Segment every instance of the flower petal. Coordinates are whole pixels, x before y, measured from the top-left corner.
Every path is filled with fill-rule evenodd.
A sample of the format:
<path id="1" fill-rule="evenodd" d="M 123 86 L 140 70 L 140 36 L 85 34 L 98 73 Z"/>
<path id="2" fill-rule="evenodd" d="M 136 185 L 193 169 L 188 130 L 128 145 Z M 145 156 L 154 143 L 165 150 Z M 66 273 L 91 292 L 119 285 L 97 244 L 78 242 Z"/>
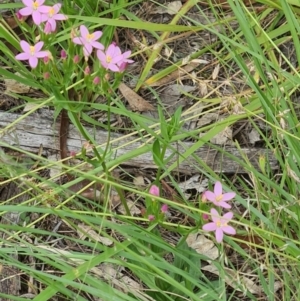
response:
<path id="1" fill-rule="evenodd" d="M 211 222 L 212 223 L 208 223 L 204 225 L 203 225 L 202 229 L 205 231 L 216 231 L 217 227 L 215 223 Z"/>
<path id="2" fill-rule="evenodd" d="M 39 6 L 44 5 L 42 4 L 46 1 L 44 0 L 36 0 L 36 2 L 37 2 Z"/>
<path id="3" fill-rule="evenodd" d="M 222 194 L 222 184 L 218 181 L 217 181 L 214 186 L 214 193 L 217 197 L 218 196 Z"/>
<path id="4" fill-rule="evenodd" d="M 32 16 L 33 20 L 36 25 L 40 25 L 40 24 L 42 21 L 41 17 L 41 13 L 38 11 L 33 11 Z"/>
<path id="5" fill-rule="evenodd" d="M 83 45 L 85 42 L 85 40 L 80 37 L 75 37 L 74 39 L 73 37 L 73 41 L 72 39 L 73 43 L 80 45 Z"/>
<path id="6" fill-rule="evenodd" d="M 35 52 L 35 57 L 40 58 L 48 57 L 49 56 L 49 52 L 47 51 L 40 51 L 36 53 Z"/>
<path id="7" fill-rule="evenodd" d="M 110 44 L 107 49 L 106 51 L 106 55 L 112 57 L 114 56 L 115 46 L 116 45 Z"/>
<path id="8" fill-rule="evenodd" d="M 19 13 L 23 16 L 28 16 L 32 14 L 33 13 L 33 9 L 29 7 L 26 7 L 21 9 L 20 8 Z"/>
<path id="9" fill-rule="evenodd" d="M 97 56 L 100 61 L 103 62 L 101 61 L 106 61 L 106 56 L 104 52 L 100 50 L 97 51 Z"/>
<path id="10" fill-rule="evenodd" d="M 216 241 L 219 243 L 221 243 L 223 239 L 223 230 L 221 228 L 217 228 L 215 233 Z"/>
<path id="11" fill-rule="evenodd" d="M 51 19 L 48 20 L 48 21 L 51 26 L 51 30 L 53 33 L 56 29 L 56 21 L 55 20 L 51 18 Z"/>
<path id="12" fill-rule="evenodd" d="M 56 20 L 67 20 L 68 18 L 66 15 L 62 14 L 57 14 L 53 16 L 53 19 Z"/>
<path id="13" fill-rule="evenodd" d="M 31 56 L 29 59 L 29 64 L 33 69 L 37 67 L 38 61 L 39 60 L 35 57 Z"/>
<path id="14" fill-rule="evenodd" d="M 89 32 L 86 26 L 82 25 L 80 27 L 80 33 L 83 38 L 85 38 L 88 34 L 89 36 Z"/>
<path id="15" fill-rule="evenodd" d="M 43 13 L 42 15 L 41 13 L 41 23 L 43 23 L 49 20 L 50 19 L 48 15 Z"/>
<path id="16" fill-rule="evenodd" d="M 220 218 L 220 216 L 216 209 L 212 208 L 210 212 L 211 212 L 211 218 L 214 223 L 215 223 L 219 222 Z"/>
<path id="17" fill-rule="evenodd" d="M 216 201 L 216 197 L 214 193 L 210 191 L 206 191 L 205 194 L 206 199 L 209 201 L 214 202 Z"/>
<path id="18" fill-rule="evenodd" d="M 233 199 L 236 195 L 236 193 L 232 192 L 228 192 L 230 193 L 224 193 L 223 196 L 222 200 L 224 201 L 228 201 Z"/>
<path id="19" fill-rule="evenodd" d="M 84 46 L 83 44 L 83 48 L 84 54 L 85 56 L 89 56 L 92 52 L 93 48 L 90 44 L 85 44 Z"/>
<path id="20" fill-rule="evenodd" d="M 222 220 L 224 220 L 228 222 L 233 218 L 233 212 L 227 212 L 227 213 L 223 215 Z"/>
<path id="21" fill-rule="evenodd" d="M 126 59 L 131 55 L 131 51 L 130 50 L 123 53 L 123 58 Z"/>
<path id="22" fill-rule="evenodd" d="M 119 68 L 114 64 L 110 63 L 109 65 L 108 63 L 108 69 L 109 69 L 114 72 L 119 72 Z"/>
<path id="23" fill-rule="evenodd" d="M 104 45 L 99 42 L 94 41 L 92 42 L 91 43 L 91 44 L 94 48 L 102 50 L 104 50 L 105 46 L 104 48 Z"/>
<path id="24" fill-rule="evenodd" d="M 229 209 L 231 208 L 231 205 L 223 201 L 218 201 L 220 202 L 215 201 L 217 202 L 213 202 L 213 203 L 215 206 L 224 208 Z"/>
<path id="25" fill-rule="evenodd" d="M 22 52 L 24 53 L 21 53 L 15 56 L 16 59 L 19 60 L 29 60 L 30 56 L 30 54 L 26 53 Z"/>
<path id="26" fill-rule="evenodd" d="M 236 230 L 231 226 L 225 226 L 223 227 L 222 228 L 223 232 L 225 232 L 227 234 L 234 235 L 236 234 Z"/>
<path id="27" fill-rule="evenodd" d="M 39 42 L 34 46 L 35 48 L 35 52 L 39 52 L 42 48 L 44 44 L 45 43 L 41 41 Z"/>
<path id="28" fill-rule="evenodd" d="M 45 6 L 42 6 L 39 8 L 39 12 L 43 14 L 47 14 L 47 17 L 49 17 L 48 14 L 51 9 L 51 6 L 49 6 L 43 5 Z"/>
<path id="29" fill-rule="evenodd" d="M 99 39 L 102 35 L 102 31 L 96 31 L 93 33 L 94 37 L 93 40 L 95 41 Z"/>
<path id="30" fill-rule="evenodd" d="M 21 40 L 20 43 L 20 45 L 23 51 L 27 53 L 30 53 L 30 47 L 29 43 L 25 42 L 27 41 Z"/>
<path id="31" fill-rule="evenodd" d="M 111 63 L 115 64 L 119 62 L 122 62 L 123 60 L 123 55 L 122 54 L 120 55 L 114 56 L 112 59 Z"/>
<path id="32" fill-rule="evenodd" d="M 55 14 L 57 14 L 61 8 L 62 4 L 61 6 L 61 3 L 57 3 L 53 5 L 53 7 Z"/>
<path id="33" fill-rule="evenodd" d="M 121 50 L 118 46 L 115 46 L 114 55 L 114 56 L 118 56 L 122 55 L 123 58 L 123 56 Z"/>

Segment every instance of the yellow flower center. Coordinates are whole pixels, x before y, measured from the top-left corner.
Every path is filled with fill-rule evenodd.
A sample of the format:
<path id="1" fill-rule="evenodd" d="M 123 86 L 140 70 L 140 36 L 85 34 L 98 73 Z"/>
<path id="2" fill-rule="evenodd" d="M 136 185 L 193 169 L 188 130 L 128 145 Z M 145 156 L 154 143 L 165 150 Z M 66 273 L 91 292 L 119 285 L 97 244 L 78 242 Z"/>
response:
<path id="1" fill-rule="evenodd" d="M 38 9 L 39 5 L 37 1 L 34 1 L 33 4 L 33 9 L 36 10 Z"/>
<path id="2" fill-rule="evenodd" d="M 51 18 L 55 13 L 55 11 L 52 6 L 49 10 L 48 14 Z"/>
<path id="3" fill-rule="evenodd" d="M 94 34 L 88 34 L 86 37 L 87 40 L 89 41 L 93 39 L 94 38 Z"/>
<path id="4" fill-rule="evenodd" d="M 223 194 L 219 194 L 221 195 L 216 196 L 216 200 L 217 202 L 222 201 L 223 197 Z"/>
<path id="5" fill-rule="evenodd" d="M 225 227 L 227 226 L 227 222 L 220 220 L 219 219 L 216 223 L 216 225 L 218 228 Z"/>
<path id="6" fill-rule="evenodd" d="M 35 47 L 34 46 L 30 46 L 30 54 L 33 55 L 35 54 Z"/>
<path id="7" fill-rule="evenodd" d="M 107 54 L 106 59 L 107 63 L 110 63 L 112 61 L 112 57 L 108 55 Z"/>

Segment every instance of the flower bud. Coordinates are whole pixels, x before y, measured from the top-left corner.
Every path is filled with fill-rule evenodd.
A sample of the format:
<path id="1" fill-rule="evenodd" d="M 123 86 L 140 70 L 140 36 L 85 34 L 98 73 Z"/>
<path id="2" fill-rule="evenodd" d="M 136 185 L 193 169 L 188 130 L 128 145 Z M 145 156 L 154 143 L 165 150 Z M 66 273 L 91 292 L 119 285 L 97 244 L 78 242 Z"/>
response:
<path id="1" fill-rule="evenodd" d="M 124 71 L 126 68 L 128 64 L 127 62 L 122 62 L 120 66 L 119 67 L 119 72 L 124 72 Z"/>
<path id="2" fill-rule="evenodd" d="M 86 66 L 84 70 L 84 73 L 86 76 L 90 74 L 91 72 L 90 67 L 88 66 Z"/>
<path id="3" fill-rule="evenodd" d="M 43 78 L 46 80 L 50 78 L 50 73 L 49 72 L 45 72 L 43 75 Z"/>
<path id="4" fill-rule="evenodd" d="M 161 211 L 164 215 L 168 210 L 168 205 L 167 204 L 163 204 L 161 208 Z"/>
<path id="5" fill-rule="evenodd" d="M 96 85 L 98 85 L 100 83 L 100 79 L 97 75 L 93 80 L 93 84 Z"/>
<path id="6" fill-rule="evenodd" d="M 73 62 L 76 64 L 78 64 L 80 60 L 80 59 L 79 55 L 75 55 L 73 59 Z"/>
<path id="7" fill-rule="evenodd" d="M 44 63 L 47 64 L 49 63 L 49 56 L 45 56 L 43 59 Z"/>
<path id="8" fill-rule="evenodd" d="M 206 203 L 207 202 L 206 191 L 204 192 L 203 193 L 201 197 L 201 199 L 202 203 Z"/>
<path id="9" fill-rule="evenodd" d="M 73 150 L 70 151 L 70 156 L 72 157 L 76 157 L 76 152 Z"/>
<path id="10" fill-rule="evenodd" d="M 64 60 L 67 58 L 67 54 L 65 50 L 63 48 L 60 53 L 61 59 Z"/>
<path id="11" fill-rule="evenodd" d="M 155 216 L 153 215 L 148 215 L 148 219 L 149 221 L 153 221 L 155 218 Z"/>
<path id="12" fill-rule="evenodd" d="M 49 34 L 53 31 L 52 28 L 51 24 L 48 22 L 46 22 L 44 29 L 44 33 L 47 34 Z"/>
<path id="13" fill-rule="evenodd" d="M 22 22 L 26 19 L 25 18 L 20 12 L 20 10 L 16 12 L 16 17 L 18 20 L 18 21 Z"/>
<path id="14" fill-rule="evenodd" d="M 77 38 L 77 32 L 73 27 L 71 30 L 70 37 L 71 35 L 71 40 L 73 40 L 76 36 Z"/>
<path id="15" fill-rule="evenodd" d="M 160 192 L 159 191 L 159 187 L 155 185 L 152 185 L 149 190 L 149 193 L 154 196 L 159 196 Z"/>
<path id="16" fill-rule="evenodd" d="M 203 213 L 202 216 L 203 220 L 209 220 L 209 215 L 205 213 Z"/>

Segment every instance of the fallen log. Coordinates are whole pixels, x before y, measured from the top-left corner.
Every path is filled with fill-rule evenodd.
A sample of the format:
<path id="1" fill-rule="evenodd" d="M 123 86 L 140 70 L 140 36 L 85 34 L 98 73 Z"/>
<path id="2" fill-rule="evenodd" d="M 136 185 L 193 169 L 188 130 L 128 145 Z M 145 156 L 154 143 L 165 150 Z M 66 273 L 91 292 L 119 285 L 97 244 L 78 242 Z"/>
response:
<path id="1" fill-rule="evenodd" d="M 1 141 L 12 146 L 37 154 L 42 144 L 43 149 L 43 155 L 55 154 L 59 155 L 59 140 L 58 133 L 59 123 L 53 121 L 52 113 L 45 114 L 44 109 L 39 113 L 35 113 L 22 119 L 22 115 L 4 112 L 0 112 L 0 147 Z M 232 157 L 239 159 L 245 163 L 245 157 L 255 168 L 259 168 L 258 161 L 260 156 L 265 156 L 271 169 L 273 170 L 278 169 L 278 164 L 272 151 L 261 148 L 244 148 L 238 149 L 233 146 L 223 146 L 224 153 L 208 146 L 204 146 L 195 151 L 195 157 L 191 156 L 177 166 L 176 171 L 186 174 L 190 174 L 199 173 L 199 166 L 197 158 L 209 166 L 214 172 L 237 173 L 244 173 L 245 171 Z M 117 157 L 128 153 L 142 146 L 144 141 L 137 141 L 136 137 L 132 136 L 128 138 L 116 133 L 111 133 L 110 144 L 113 149 L 118 148 L 116 153 Z M 122 163 L 123 166 L 127 166 L 143 168 L 156 168 L 151 152 L 148 152 Z M 80 152 L 85 141 L 75 128 L 71 126 L 69 132 L 67 143 L 69 151 Z M 95 129 L 91 127 L 86 127 L 87 131 L 94 137 L 98 145 L 106 145 L 108 138 L 108 134 L 106 131 Z M 186 142 L 179 144 L 173 144 L 172 147 L 177 150 L 177 154 L 168 162 L 168 166 L 173 163 L 178 161 L 182 153 L 194 145 L 194 142 Z M 4 129 L 19 118 L 21 118 L 14 126 L 10 126 L 8 130 Z M 173 152 L 168 150 L 165 157 L 169 157 Z"/>

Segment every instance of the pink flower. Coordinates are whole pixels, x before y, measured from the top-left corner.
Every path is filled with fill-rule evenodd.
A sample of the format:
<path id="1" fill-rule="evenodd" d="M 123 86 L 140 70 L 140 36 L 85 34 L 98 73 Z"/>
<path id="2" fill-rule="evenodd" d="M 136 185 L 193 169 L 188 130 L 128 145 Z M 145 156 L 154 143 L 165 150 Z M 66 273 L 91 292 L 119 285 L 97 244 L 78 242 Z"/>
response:
<path id="1" fill-rule="evenodd" d="M 152 185 L 149 190 L 149 193 L 154 196 L 159 196 L 160 193 L 159 188 L 158 186 L 154 185 Z"/>
<path id="2" fill-rule="evenodd" d="M 225 216 L 220 216 L 217 211 L 213 208 L 212 207 L 211 212 L 212 222 L 203 225 L 202 229 L 205 231 L 215 231 L 215 235 L 217 243 L 221 243 L 223 239 L 224 233 L 232 235 L 233 235 L 237 234 L 234 228 L 230 226 L 228 226 L 228 222 L 233 218 L 233 214 L 231 211 L 223 215 Z"/>
<path id="3" fill-rule="evenodd" d="M 36 25 L 39 25 L 42 21 L 42 14 L 41 10 L 43 7 L 43 2 L 44 4 L 45 0 L 35 0 L 37 1 L 31 0 L 22 0 L 22 1 L 25 6 L 25 7 L 19 10 L 19 13 L 23 16 L 27 16 L 32 15 L 33 20 Z"/>
<path id="4" fill-rule="evenodd" d="M 20 40 L 20 45 L 22 49 L 25 52 L 20 53 L 14 57 L 18 60 L 28 60 L 31 67 L 32 68 L 36 68 L 38 63 L 38 59 L 41 58 L 48 56 L 48 52 L 46 51 L 41 51 L 42 48 L 44 44 L 43 42 L 39 42 L 35 45 L 34 46 L 30 46 L 27 42 L 22 40 L 21 42 Z"/>
<path id="5" fill-rule="evenodd" d="M 208 191 L 205 192 L 205 196 L 207 200 L 211 201 L 215 206 L 222 207 L 227 209 L 231 208 L 231 205 L 230 205 L 226 202 L 234 198 L 236 194 L 234 192 L 224 193 L 223 195 L 222 189 L 222 185 L 218 180 L 215 184 L 214 188 L 214 192 Z"/>
<path id="6" fill-rule="evenodd" d="M 97 51 L 97 56 L 101 63 L 103 67 L 110 70 L 114 72 L 119 72 L 120 70 L 119 66 L 117 65 L 123 61 L 123 56 L 119 47 L 113 43 L 107 48 L 106 52 L 104 52 L 100 50 Z"/>
<path id="7" fill-rule="evenodd" d="M 83 45 L 83 48 L 84 56 L 88 57 L 92 52 L 93 48 L 100 49 L 98 50 L 103 50 L 104 46 L 99 42 L 96 41 L 102 36 L 102 32 L 100 31 L 95 31 L 94 33 L 90 34 L 86 26 L 82 25 L 80 27 L 80 32 L 81 36 L 79 37 L 74 37 L 72 41 L 76 44 L 81 45 Z"/>
<path id="8" fill-rule="evenodd" d="M 56 29 L 56 21 L 62 20 L 66 20 L 67 18 L 68 17 L 63 14 L 60 14 L 58 13 L 61 7 L 61 4 L 59 3 L 52 6 L 44 6 L 40 8 L 40 10 L 42 14 L 41 18 L 42 22 L 48 21 L 47 22 L 44 31 L 46 34 L 46 28 L 48 23 L 48 31 L 50 27 L 50 32 L 54 32 Z"/>
<path id="9" fill-rule="evenodd" d="M 161 207 L 161 211 L 164 215 L 168 210 L 168 205 L 167 204 L 163 204 Z"/>

